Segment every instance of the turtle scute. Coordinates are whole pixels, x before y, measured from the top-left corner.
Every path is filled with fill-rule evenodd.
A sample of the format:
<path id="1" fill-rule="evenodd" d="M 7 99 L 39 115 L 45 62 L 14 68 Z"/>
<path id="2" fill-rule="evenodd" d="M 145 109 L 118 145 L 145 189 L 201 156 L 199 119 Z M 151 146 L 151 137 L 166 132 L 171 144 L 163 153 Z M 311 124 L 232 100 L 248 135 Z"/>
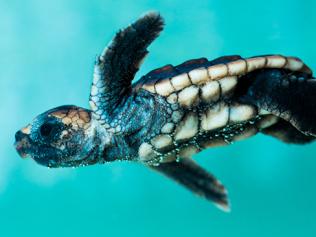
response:
<path id="1" fill-rule="evenodd" d="M 204 58 L 191 60 L 177 66 L 168 65 L 150 72 L 139 80 L 134 86 L 135 90 L 142 88 L 152 93 L 164 96 L 168 96 L 173 93 L 179 93 L 189 87 L 195 86 L 200 87 L 212 81 L 221 81 L 228 78 L 227 82 L 234 81 L 238 78 L 249 73 L 256 71 L 270 69 L 281 69 L 293 72 L 301 72 L 311 76 L 312 72 L 300 59 L 293 57 L 288 57 L 280 55 L 267 55 L 243 59 L 239 56 L 226 56 L 210 61 Z"/>

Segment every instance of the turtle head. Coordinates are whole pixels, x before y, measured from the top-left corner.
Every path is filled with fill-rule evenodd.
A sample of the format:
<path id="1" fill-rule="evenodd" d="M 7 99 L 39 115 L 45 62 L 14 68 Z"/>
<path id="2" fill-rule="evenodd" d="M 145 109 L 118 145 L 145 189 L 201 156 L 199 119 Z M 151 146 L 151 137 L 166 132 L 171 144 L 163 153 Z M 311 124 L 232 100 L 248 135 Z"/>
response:
<path id="1" fill-rule="evenodd" d="M 99 159 L 100 147 L 100 139 L 93 119 L 92 118 L 92 112 L 89 110 L 74 106 L 68 105 L 52 109 L 36 117 L 30 124 L 18 131 L 15 135 L 15 147 L 21 157 L 30 157 L 41 165 L 57 168 L 58 167 L 70 167 L 88 165 L 97 163 Z"/>

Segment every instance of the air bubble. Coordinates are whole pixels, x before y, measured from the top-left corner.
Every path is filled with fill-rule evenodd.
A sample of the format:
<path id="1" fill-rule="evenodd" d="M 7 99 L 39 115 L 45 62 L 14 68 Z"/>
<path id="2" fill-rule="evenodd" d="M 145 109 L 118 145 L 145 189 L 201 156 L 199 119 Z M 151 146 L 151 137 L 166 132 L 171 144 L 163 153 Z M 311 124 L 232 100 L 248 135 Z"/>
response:
<path id="1" fill-rule="evenodd" d="M 229 143 L 229 140 L 228 139 L 224 139 L 225 143 Z"/>

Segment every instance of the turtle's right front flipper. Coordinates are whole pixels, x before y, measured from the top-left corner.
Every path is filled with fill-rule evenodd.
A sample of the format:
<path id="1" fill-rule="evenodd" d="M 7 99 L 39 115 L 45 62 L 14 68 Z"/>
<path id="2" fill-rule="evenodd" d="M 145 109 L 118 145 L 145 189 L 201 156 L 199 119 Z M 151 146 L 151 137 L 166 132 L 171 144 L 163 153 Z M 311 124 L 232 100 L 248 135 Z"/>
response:
<path id="1" fill-rule="evenodd" d="M 175 161 L 174 162 L 162 163 L 158 166 L 147 166 L 163 174 L 189 189 L 194 193 L 207 199 L 215 203 L 217 207 L 225 211 L 229 211 L 230 209 L 226 190 L 219 180 L 205 170 L 192 160 L 190 159 L 181 159 L 179 162 Z"/>
<path id="2" fill-rule="evenodd" d="M 236 94 L 243 95 L 239 98 L 244 102 L 254 104 L 259 108 L 267 111 L 289 122 L 297 129 L 307 136 L 316 136 L 316 80 L 311 74 L 303 73 L 294 73 L 286 70 L 274 69 L 265 69 L 248 74 L 240 79 L 241 83 L 248 84 L 242 88 L 248 88 L 244 91 L 240 91 Z"/>

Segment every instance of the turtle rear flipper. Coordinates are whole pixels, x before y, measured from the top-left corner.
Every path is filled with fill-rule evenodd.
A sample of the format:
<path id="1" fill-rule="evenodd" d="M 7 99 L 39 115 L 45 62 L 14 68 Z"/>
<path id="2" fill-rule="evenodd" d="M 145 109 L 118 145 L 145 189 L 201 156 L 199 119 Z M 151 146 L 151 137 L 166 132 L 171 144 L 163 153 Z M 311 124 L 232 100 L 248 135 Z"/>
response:
<path id="1" fill-rule="evenodd" d="M 225 211 L 229 211 L 230 209 L 226 190 L 219 180 L 205 170 L 192 160 L 190 159 L 181 159 L 179 162 L 175 161 L 174 162 L 162 163 L 158 166 L 148 166 L 151 168 L 167 176 L 190 190 L 194 193 L 207 199 L 215 203 L 216 206 Z"/>
<path id="2" fill-rule="evenodd" d="M 316 136 L 316 79 L 306 73 L 294 73 L 287 70 L 273 69 L 267 69 L 250 73 L 240 78 L 241 85 L 237 90 L 236 96 L 240 96 L 240 100 L 244 102 L 254 104 L 259 108 L 267 111 L 291 123 L 296 128 L 307 136 Z"/>
<path id="3" fill-rule="evenodd" d="M 282 119 L 283 120 L 281 120 L 275 124 L 262 130 L 261 132 L 267 135 L 269 135 L 281 140 L 284 142 L 288 143 L 297 144 L 306 144 L 311 142 L 316 139 L 316 137 L 303 134 L 303 133 L 298 130 L 288 122 Z"/>

